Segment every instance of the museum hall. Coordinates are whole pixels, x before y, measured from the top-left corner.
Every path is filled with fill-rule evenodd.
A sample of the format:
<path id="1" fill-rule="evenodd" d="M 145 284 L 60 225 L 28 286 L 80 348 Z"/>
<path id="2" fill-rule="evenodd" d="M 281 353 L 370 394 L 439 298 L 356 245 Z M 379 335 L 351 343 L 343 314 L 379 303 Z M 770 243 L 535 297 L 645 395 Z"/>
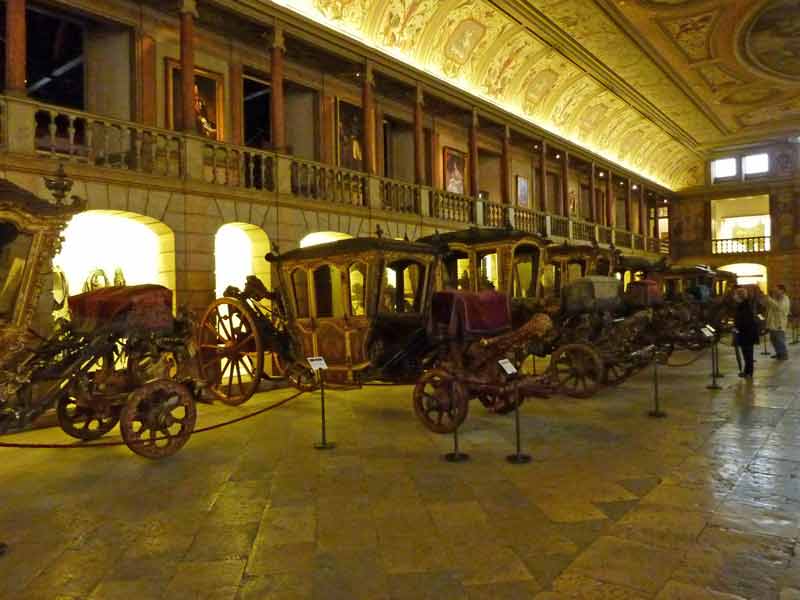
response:
<path id="1" fill-rule="evenodd" d="M 800 600 L 800 251 L 800 0 L 0 0 L 0 540 L 0 600 Z"/>

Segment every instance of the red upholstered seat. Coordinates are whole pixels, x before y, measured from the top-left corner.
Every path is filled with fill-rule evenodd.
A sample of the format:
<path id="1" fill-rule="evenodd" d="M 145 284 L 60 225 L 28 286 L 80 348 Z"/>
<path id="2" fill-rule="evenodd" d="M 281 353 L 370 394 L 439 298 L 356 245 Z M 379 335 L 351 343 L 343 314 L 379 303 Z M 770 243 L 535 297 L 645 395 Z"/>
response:
<path id="1" fill-rule="evenodd" d="M 172 303 L 172 291 L 163 286 L 151 284 L 103 288 L 69 297 L 69 305 L 74 328 L 80 331 L 90 332 L 98 328 L 111 327 L 124 331 L 139 329 L 149 331 L 159 331 L 169 329 L 173 326 Z"/>
<path id="2" fill-rule="evenodd" d="M 434 294 L 432 301 L 432 318 L 434 325 L 447 327 L 447 335 L 453 337 L 461 335 L 480 336 L 491 336 L 500 334 L 510 329 L 511 325 L 510 307 L 505 294 L 493 291 L 474 292 L 451 290 L 445 290 Z"/>

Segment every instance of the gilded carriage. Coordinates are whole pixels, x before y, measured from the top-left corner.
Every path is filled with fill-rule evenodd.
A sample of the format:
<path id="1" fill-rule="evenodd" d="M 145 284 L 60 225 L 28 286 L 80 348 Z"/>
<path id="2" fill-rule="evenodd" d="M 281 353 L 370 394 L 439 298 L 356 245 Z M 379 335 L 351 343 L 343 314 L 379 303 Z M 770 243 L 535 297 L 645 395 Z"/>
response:
<path id="1" fill-rule="evenodd" d="M 24 429 L 45 411 L 55 407 L 60 427 L 71 436 L 84 441 L 100 438 L 119 422 L 123 439 L 132 451 L 149 458 L 159 458 L 173 454 L 185 444 L 195 427 L 195 401 L 200 389 L 191 378 L 180 375 L 178 364 L 187 351 L 188 329 L 180 330 L 172 316 L 172 292 L 160 286 L 144 286 L 108 288 L 69 298 L 73 320 L 57 323 L 51 335 L 41 335 L 34 330 L 36 316 L 45 316 L 51 307 L 37 308 L 43 275 L 59 244 L 60 232 L 70 217 L 82 208 L 78 200 L 69 205 L 47 203 L 5 181 L 0 181 L 0 265 L 4 281 L 0 297 L 0 428 L 0 433 Z"/>
<path id="2" fill-rule="evenodd" d="M 355 383 L 372 378 L 400 381 L 414 377 L 421 369 L 430 349 L 426 330 L 438 256 L 430 245 L 379 237 L 342 240 L 267 256 L 267 260 L 274 264 L 279 283 L 277 292 L 268 292 L 250 279 L 244 290 L 231 289 L 211 306 L 201 321 L 199 341 L 202 369 L 214 392 L 224 402 L 238 404 L 247 400 L 257 389 L 271 359 L 274 375 L 285 374 L 299 389 L 308 389 L 314 385 L 305 357 L 323 355 L 328 365 L 326 379 L 340 383 Z"/>
<path id="3" fill-rule="evenodd" d="M 542 293 L 543 297 L 559 298 L 562 290 L 565 285 L 582 277 L 595 275 L 604 276 L 613 275 L 617 260 L 617 255 L 613 249 L 600 247 L 596 245 L 572 244 L 565 242 L 563 244 L 548 246 L 546 253 L 546 259 L 542 273 L 543 287 Z"/>

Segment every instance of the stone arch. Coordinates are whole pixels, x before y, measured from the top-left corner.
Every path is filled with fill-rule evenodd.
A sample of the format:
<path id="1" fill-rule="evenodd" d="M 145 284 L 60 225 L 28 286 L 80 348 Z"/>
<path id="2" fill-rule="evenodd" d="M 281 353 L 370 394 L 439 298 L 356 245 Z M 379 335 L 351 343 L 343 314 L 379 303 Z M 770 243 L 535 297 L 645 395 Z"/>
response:
<path id="1" fill-rule="evenodd" d="M 737 276 L 737 283 L 744 285 L 747 284 L 758 284 L 762 291 L 766 292 L 768 288 L 768 270 L 767 265 L 757 261 L 749 261 L 745 263 L 732 263 L 720 266 L 719 269 L 734 272 Z"/>
<path id="2" fill-rule="evenodd" d="M 265 231 L 258 226 L 242 222 L 232 222 L 223 225 L 217 229 L 215 236 L 214 252 L 215 266 L 215 293 L 219 297 L 227 286 L 232 285 L 240 288 L 244 286 L 246 276 L 253 274 L 259 278 L 266 287 L 270 290 L 272 280 L 270 266 L 265 259 L 265 255 L 269 252 L 271 247 L 269 238 Z"/>
<path id="3" fill-rule="evenodd" d="M 299 247 L 302 248 L 331 242 L 340 240 L 354 238 L 351 234 L 335 231 L 320 231 L 309 233 L 299 240 Z"/>
<path id="4" fill-rule="evenodd" d="M 64 231 L 64 242 L 60 251 L 53 259 L 53 265 L 63 271 L 69 284 L 69 294 L 81 293 L 84 280 L 96 269 L 102 269 L 110 284 L 114 283 L 115 269 L 119 267 L 127 284 L 156 283 L 176 291 L 175 235 L 172 229 L 160 220 L 138 213 L 120 210 L 88 210 L 80 213 L 71 220 Z M 136 248 L 136 252 L 131 252 L 131 248 Z"/>

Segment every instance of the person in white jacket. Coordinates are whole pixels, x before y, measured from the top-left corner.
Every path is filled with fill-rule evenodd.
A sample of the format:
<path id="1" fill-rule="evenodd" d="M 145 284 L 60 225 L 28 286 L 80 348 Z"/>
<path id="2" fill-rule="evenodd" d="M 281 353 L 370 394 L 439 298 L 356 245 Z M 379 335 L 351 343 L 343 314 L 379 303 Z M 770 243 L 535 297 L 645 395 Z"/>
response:
<path id="1" fill-rule="evenodd" d="M 767 311 L 767 319 L 766 324 L 775 353 L 772 357 L 778 360 L 788 360 L 788 354 L 785 335 L 788 324 L 788 320 L 791 304 L 784 285 L 778 285 L 770 295 L 764 296 L 762 301 Z"/>

